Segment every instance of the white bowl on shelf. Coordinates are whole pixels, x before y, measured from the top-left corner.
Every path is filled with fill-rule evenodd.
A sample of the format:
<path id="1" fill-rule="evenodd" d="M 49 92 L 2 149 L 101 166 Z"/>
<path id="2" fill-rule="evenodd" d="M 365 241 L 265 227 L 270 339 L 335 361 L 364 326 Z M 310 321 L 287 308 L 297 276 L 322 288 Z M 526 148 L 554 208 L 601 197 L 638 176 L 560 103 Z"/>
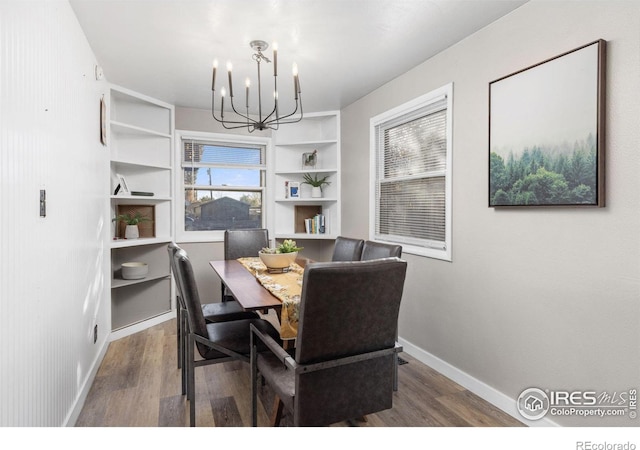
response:
<path id="1" fill-rule="evenodd" d="M 284 253 L 264 253 L 260 250 L 259 255 L 261 260 L 265 265 L 269 269 L 275 269 L 280 270 L 285 269 L 289 267 L 291 263 L 295 262 L 298 252 Z"/>
<path id="2" fill-rule="evenodd" d="M 143 262 L 126 262 L 121 265 L 122 278 L 126 280 L 131 280 L 142 279 L 146 277 L 148 273 L 148 264 Z"/>

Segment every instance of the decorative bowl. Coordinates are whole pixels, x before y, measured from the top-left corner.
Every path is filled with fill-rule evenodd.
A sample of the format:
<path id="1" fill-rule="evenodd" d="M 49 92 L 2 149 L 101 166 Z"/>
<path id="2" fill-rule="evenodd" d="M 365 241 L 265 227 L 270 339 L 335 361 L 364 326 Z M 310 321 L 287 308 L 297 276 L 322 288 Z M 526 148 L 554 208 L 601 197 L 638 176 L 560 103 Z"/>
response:
<path id="1" fill-rule="evenodd" d="M 294 262 L 299 252 L 283 253 L 264 253 L 260 250 L 259 255 L 261 260 L 268 269 L 275 269 L 280 270 L 288 268 L 290 264 Z"/>
<path id="2" fill-rule="evenodd" d="M 148 264 L 143 262 L 126 262 L 121 265 L 122 274 L 122 278 L 128 280 L 142 279 L 146 277 L 148 273 Z"/>

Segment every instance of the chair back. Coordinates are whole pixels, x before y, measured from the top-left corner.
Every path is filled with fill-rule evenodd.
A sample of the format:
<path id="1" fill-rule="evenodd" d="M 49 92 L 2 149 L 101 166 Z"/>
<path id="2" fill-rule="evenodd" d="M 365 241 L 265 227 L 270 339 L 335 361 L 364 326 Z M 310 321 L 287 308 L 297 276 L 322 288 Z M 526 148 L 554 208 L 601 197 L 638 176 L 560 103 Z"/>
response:
<path id="1" fill-rule="evenodd" d="M 181 287 L 181 284 L 178 279 L 178 273 L 176 265 L 175 256 L 178 251 L 183 249 L 174 242 L 170 242 L 167 247 L 170 263 L 170 267 L 175 281 L 177 292 L 177 296 L 179 304 L 178 307 L 181 307 L 182 309 L 186 309 L 183 298 L 184 298 Z"/>
<path id="2" fill-rule="evenodd" d="M 395 345 L 398 316 L 406 272 L 406 262 L 397 258 L 388 258 L 380 260 L 370 261 L 311 263 L 307 265 L 304 272 L 299 314 L 298 338 L 296 347 L 296 361 L 301 364 L 309 363 L 391 347 Z"/>
<path id="3" fill-rule="evenodd" d="M 367 240 L 364 243 L 361 259 L 362 261 L 382 258 L 395 257 L 400 258 L 402 254 L 402 246 L 394 244 L 386 244 Z"/>
<path id="4" fill-rule="evenodd" d="M 310 263 L 305 269 L 300 307 L 300 315 L 295 359 L 298 364 L 315 364 L 325 368 L 321 370 L 298 371 L 296 379 L 296 394 L 294 400 L 294 423 L 303 426 L 321 426 L 391 408 L 393 395 L 394 353 L 389 353 L 379 356 L 357 358 L 364 353 L 391 349 L 395 346 L 397 321 L 406 272 L 406 262 L 395 257 L 373 261 Z M 355 357 L 356 361 L 333 366 L 330 361 L 344 357 Z"/>
<path id="5" fill-rule="evenodd" d="M 225 230 L 224 239 L 224 250 L 225 260 L 232 260 L 243 257 L 257 257 L 260 250 L 264 247 L 269 247 L 268 229 L 232 229 L 230 230 Z"/>
<path id="6" fill-rule="evenodd" d="M 174 258 L 175 267 L 177 275 L 177 283 L 186 309 L 191 332 L 206 338 L 208 337 L 206 322 L 203 314 L 199 295 L 192 266 L 187 254 L 183 249 L 176 251 Z M 197 343 L 198 352 L 204 357 L 213 350 L 205 346 L 200 343 Z"/>
<path id="7" fill-rule="evenodd" d="M 364 242 L 364 240 L 338 236 L 335 241 L 334 249 L 332 257 L 332 261 L 360 261 Z"/>

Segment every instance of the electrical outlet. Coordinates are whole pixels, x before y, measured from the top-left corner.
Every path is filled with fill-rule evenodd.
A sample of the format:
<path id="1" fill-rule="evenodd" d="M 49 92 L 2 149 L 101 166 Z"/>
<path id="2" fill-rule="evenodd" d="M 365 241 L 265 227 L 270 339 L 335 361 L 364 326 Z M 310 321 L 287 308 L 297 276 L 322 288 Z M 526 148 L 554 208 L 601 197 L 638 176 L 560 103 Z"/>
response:
<path id="1" fill-rule="evenodd" d="M 97 323 L 94 327 L 94 332 L 93 341 L 94 345 L 97 341 L 98 335 L 98 327 Z"/>

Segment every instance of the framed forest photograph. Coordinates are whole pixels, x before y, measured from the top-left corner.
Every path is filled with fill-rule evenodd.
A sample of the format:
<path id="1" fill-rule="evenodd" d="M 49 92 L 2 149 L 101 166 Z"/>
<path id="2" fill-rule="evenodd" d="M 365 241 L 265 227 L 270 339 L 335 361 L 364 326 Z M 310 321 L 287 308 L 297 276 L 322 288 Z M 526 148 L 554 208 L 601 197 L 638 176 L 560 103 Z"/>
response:
<path id="1" fill-rule="evenodd" d="M 604 116 L 605 94 L 605 40 L 598 40 L 489 83 L 489 207 L 516 206 L 604 206 Z"/>

